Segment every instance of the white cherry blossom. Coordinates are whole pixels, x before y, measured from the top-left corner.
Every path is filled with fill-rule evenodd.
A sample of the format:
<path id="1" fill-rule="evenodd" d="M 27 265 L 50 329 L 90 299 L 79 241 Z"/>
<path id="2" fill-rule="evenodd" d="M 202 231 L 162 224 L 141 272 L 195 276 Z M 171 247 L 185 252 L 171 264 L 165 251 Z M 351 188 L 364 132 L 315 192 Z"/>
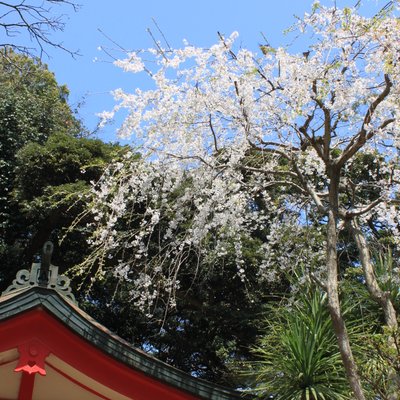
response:
<path id="1" fill-rule="evenodd" d="M 187 45 L 181 49 L 154 49 L 130 54 L 114 63 L 126 71 L 145 74 L 152 80 L 152 89 L 126 93 L 120 89 L 113 93 L 117 102 L 114 110 L 102 114 L 105 120 L 124 108 L 129 114 L 119 131 L 124 138 L 131 137 L 140 159 L 134 155 L 126 158 L 122 166 L 112 166 L 94 187 L 93 210 L 99 227 L 92 243 L 105 253 L 121 248 L 130 249 L 133 256 L 119 266 L 115 274 L 133 282 L 132 296 L 141 306 L 153 302 L 160 289 L 172 295 L 179 281 L 179 270 L 190 253 L 205 258 L 211 251 L 223 258 L 232 242 L 239 276 L 245 280 L 246 268 L 243 257 L 243 240 L 262 230 L 265 236 L 259 250 L 263 260 L 259 269 L 260 279 L 278 279 L 281 271 L 302 265 L 306 274 L 301 279 L 315 279 L 328 294 L 329 306 L 347 373 L 356 399 L 365 399 L 342 321 L 338 292 L 337 242 L 340 229 L 349 228 L 359 249 L 360 260 L 372 298 L 383 308 L 388 326 L 397 324 L 393 306 L 380 289 L 371 271 L 373 267 L 366 243 L 371 232 L 368 223 L 371 218 L 379 222 L 399 240 L 400 236 L 398 219 L 400 115 L 400 23 L 393 10 L 386 10 L 372 18 L 363 17 L 351 8 L 341 9 L 324 7 L 315 2 L 311 13 L 305 15 L 296 25 L 297 32 L 311 38 L 310 46 L 303 54 L 296 54 L 285 48 L 265 48 L 261 55 L 236 47 L 237 32 L 206 49 Z M 381 168 L 372 170 L 367 179 L 353 177 L 357 167 L 356 157 L 374 156 Z M 136 221 L 128 232 L 115 229 L 123 218 Z M 308 235 L 308 242 L 287 241 L 287 229 L 293 234 Z M 157 249 L 151 248 L 151 238 L 155 231 L 161 232 Z M 321 226 L 317 234 L 307 227 L 317 220 Z M 372 197 L 363 196 L 364 190 L 375 191 Z M 275 199 L 271 192 L 274 187 L 279 193 Z"/>

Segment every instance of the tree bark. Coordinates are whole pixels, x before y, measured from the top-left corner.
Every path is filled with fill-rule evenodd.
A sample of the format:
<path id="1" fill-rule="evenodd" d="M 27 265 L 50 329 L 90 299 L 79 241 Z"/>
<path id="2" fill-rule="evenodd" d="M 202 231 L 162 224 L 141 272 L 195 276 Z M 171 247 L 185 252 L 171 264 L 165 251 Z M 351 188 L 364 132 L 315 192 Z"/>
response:
<path id="1" fill-rule="evenodd" d="M 374 269 L 371 261 L 369 249 L 364 235 L 357 223 L 356 220 L 352 220 L 348 225 L 350 226 L 350 230 L 355 241 L 359 253 L 360 259 L 364 274 L 367 288 L 373 300 L 379 304 L 383 310 L 387 326 L 391 328 L 397 328 L 398 326 L 397 317 L 395 309 L 388 293 L 384 292 L 380 287 L 375 276 Z"/>
<path id="2" fill-rule="evenodd" d="M 398 329 L 397 313 L 390 298 L 390 294 L 382 290 L 376 278 L 373 267 L 367 242 L 363 233 L 359 227 L 356 220 L 354 219 L 348 223 L 352 235 L 355 240 L 364 274 L 367 288 L 373 300 L 380 305 L 383 311 L 386 323 L 389 328 Z M 399 378 L 394 369 L 393 368 L 390 372 L 388 377 L 389 391 L 387 399 L 390 400 L 399 400 Z M 389 344 L 397 350 L 392 340 Z"/>
<path id="3" fill-rule="evenodd" d="M 351 348 L 347 330 L 343 316 L 341 312 L 338 289 L 338 273 L 337 250 L 337 242 L 338 234 L 337 230 L 338 210 L 338 195 L 340 175 L 338 171 L 331 167 L 330 176 L 329 201 L 330 207 L 328 214 L 326 261 L 327 265 L 327 278 L 326 287 L 328 298 L 328 306 L 332 321 L 334 331 L 337 337 L 339 349 L 350 387 L 356 400 L 365 400 L 365 396 L 363 390 L 357 368 Z"/>

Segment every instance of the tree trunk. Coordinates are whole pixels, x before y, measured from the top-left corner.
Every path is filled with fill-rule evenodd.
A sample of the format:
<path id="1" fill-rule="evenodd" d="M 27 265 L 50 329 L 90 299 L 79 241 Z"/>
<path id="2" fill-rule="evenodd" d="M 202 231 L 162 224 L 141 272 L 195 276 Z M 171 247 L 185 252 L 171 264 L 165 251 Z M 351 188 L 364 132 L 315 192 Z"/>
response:
<path id="1" fill-rule="evenodd" d="M 387 326 L 391 328 L 397 328 L 398 326 L 397 317 L 395 309 L 388 293 L 384 292 L 380 287 L 377 281 L 372 264 L 368 247 L 365 237 L 355 220 L 352 220 L 349 224 L 352 235 L 355 240 L 359 254 L 361 263 L 364 273 L 367 288 L 373 300 L 379 304 L 383 310 Z"/>
<path id="2" fill-rule="evenodd" d="M 336 335 L 341 356 L 349 383 L 351 389 L 356 400 L 365 400 L 365 396 L 361 384 L 353 354 L 350 345 L 347 329 L 341 312 L 338 289 L 338 274 L 337 251 L 337 239 L 338 235 L 337 228 L 339 173 L 332 168 L 330 175 L 330 180 L 329 197 L 330 207 L 328 215 L 327 238 L 327 247 L 326 251 L 327 263 L 327 278 L 326 287 L 328 298 L 328 306 L 333 324 L 333 328 Z"/>
<path id="3" fill-rule="evenodd" d="M 352 220 L 349 224 L 350 230 L 355 241 L 358 249 L 361 263 L 364 273 L 367 288 L 373 300 L 380 305 L 384 313 L 386 325 L 393 329 L 398 329 L 397 313 L 390 298 L 390 294 L 383 291 L 380 287 L 375 275 L 373 266 L 371 261 L 369 249 L 364 235 L 358 225 L 356 220 Z M 388 400 L 399 400 L 399 378 L 393 368 L 389 374 L 388 379 L 389 389 Z M 392 341 L 388 344 L 394 347 L 397 352 L 397 349 L 392 339 Z"/>

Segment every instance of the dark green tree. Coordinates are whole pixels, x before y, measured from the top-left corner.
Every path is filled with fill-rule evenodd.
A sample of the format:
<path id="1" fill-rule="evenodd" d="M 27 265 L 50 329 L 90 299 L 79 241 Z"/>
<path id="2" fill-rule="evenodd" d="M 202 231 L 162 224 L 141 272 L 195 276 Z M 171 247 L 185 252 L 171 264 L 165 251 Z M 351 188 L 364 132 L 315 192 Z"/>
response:
<path id="1" fill-rule="evenodd" d="M 53 74 L 48 70 L 46 65 L 37 60 L 15 53 L 5 48 L 2 52 L 7 52 L 7 58 L 0 57 L 0 199 L 0 259 L 3 265 L 7 264 L 7 259 L 18 257 L 20 245 L 14 233 L 23 229 L 21 225 L 18 205 L 13 199 L 13 193 L 17 160 L 16 155 L 21 148 L 32 141 L 43 145 L 49 136 L 57 132 L 76 136 L 81 130 L 80 123 L 74 116 L 67 102 L 68 90 L 65 86 L 58 85 Z"/>
<path id="2" fill-rule="evenodd" d="M 7 211 L 8 196 L 12 190 L 13 172 L 15 165 L 15 155 L 27 142 L 34 141 L 40 143 L 44 143 L 51 133 L 58 132 L 68 132 L 76 135 L 80 130 L 79 122 L 75 119 L 72 112 L 67 103 L 68 91 L 66 87 L 58 85 L 53 74 L 39 61 L 8 51 L 8 59 L 0 58 L 0 120 L 2 121 L 0 129 L 0 206 L 2 221 Z"/>
<path id="3" fill-rule="evenodd" d="M 77 193 L 83 194 L 90 186 L 89 181 L 98 179 L 102 172 L 104 165 L 110 161 L 117 146 L 107 145 L 99 141 L 80 138 L 85 131 L 68 104 L 68 88 L 57 83 L 53 73 L 40 61 L 5 49 L 7 57 L 0 57 L 0 238 L 0 253 L 2 286 L 6 285 L 17 269 L 31 265 L 34 256 L 48 238 L 68 226 L 76 216 L 78 211 Z M 65 265 L 70 265 L 79 260 L 65 255 L 64 260 Z M 79 254 L 79 247 L 86 248 L 85 244 L 76 244 L 76 254 Z"/>
<path id="4" fill-rule="evenodd" d="M 10 204 L 15 213 L 9 220 L 9 227 L 3 254 L 2 270 L 5 285 L 16 271 L 23 266 L 28 267 L 46 240 L 51 239 L 56 243 L 55 261 L 63 270 L 80 262 L 86 253 L 86 241 L 89 234 L 86 224 L 90 221 L 84 219 L 66 234 L 73 222 L 84 209 L 85 195 L 91 188 L 91 182 L 97 180 L 103 171 L 104 167 L 122 148 L 117 145 L 106 144 L 98 140 L 75 137 L 68 133 L 51 133 L 43 144 L 33 141 L 29 142 L 17 153 L 14 164 L 12 190 L 9 197 Z"/>

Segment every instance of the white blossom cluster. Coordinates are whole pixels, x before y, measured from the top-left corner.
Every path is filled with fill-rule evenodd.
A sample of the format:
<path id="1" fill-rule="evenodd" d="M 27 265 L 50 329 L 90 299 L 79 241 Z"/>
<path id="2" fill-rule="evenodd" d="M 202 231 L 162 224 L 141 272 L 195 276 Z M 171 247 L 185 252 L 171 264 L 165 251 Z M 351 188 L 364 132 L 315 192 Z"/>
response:
<path id="1" fill-rule="evenodd" d="M 273 280 L 284 270 L 301 264 L 323 277 L 324 253 L 324 207 L 329 210 L 329 181 L 328 161 L 344 159 L 341 193 L 343 218 L 359 218 L 361 223 L 374 215 L 399 238 L 398 208 L 396 202 L 399 186 L 400 21 L 388 13 L 371 18 L 362 17 L 353 9 L 326 8 L 315 2 L 312 12 L 299 21 L 296 27 L 300 35 L 312 33 L 310 47 L 302 54 L 292 54 L 286 49 L 264 47 L 261 55 L 235 46 L 236 32 L 207 49 L 186 46 L 176 50 L 158 48 L 130 54 L 114 63 L 125 71 L 146 74 L 152 79 L 153 89 L 128 93 L 120 89 L 113 92 L 117 103 L 113 110 L 102 114 L 104 121 L 123 108 L 129 113 L 118 134 L 131 138 L 141 158 L 129 156 L 121 163 L 113 166 L 94 187 L 92 210 L 98 225 L 92 244 L 110 253 L 122 248 L 131 253 L 131 258 L 122 262 L 115 274 L 134 283 L 133 298 L 141 304 L 153 301 L 159 289 L 172 293 L 178 285 L 179 269 L 193 253 L 202 258 L 211 249 L 224 258 L 232 242 L 239 276 L 245 280 L 246 268 L 243 256 L 242 240 L 262 230 L 264 243 L 261 247 L 260 277 Z M 375 154 L 381 165 L 380 173 L 373 173 L 365 180 L 355 176 L 354 156 L 359 154 Z M 121 220 L 132 221 L 129 232 L 117 230 Z M 321 224 L 315 235 L 307 227 L 311 221 Z M 368 198 L 362 194 L 373 185 L 375 192 Z M 292 240 L 297 235 L 308 240 Z"/>

